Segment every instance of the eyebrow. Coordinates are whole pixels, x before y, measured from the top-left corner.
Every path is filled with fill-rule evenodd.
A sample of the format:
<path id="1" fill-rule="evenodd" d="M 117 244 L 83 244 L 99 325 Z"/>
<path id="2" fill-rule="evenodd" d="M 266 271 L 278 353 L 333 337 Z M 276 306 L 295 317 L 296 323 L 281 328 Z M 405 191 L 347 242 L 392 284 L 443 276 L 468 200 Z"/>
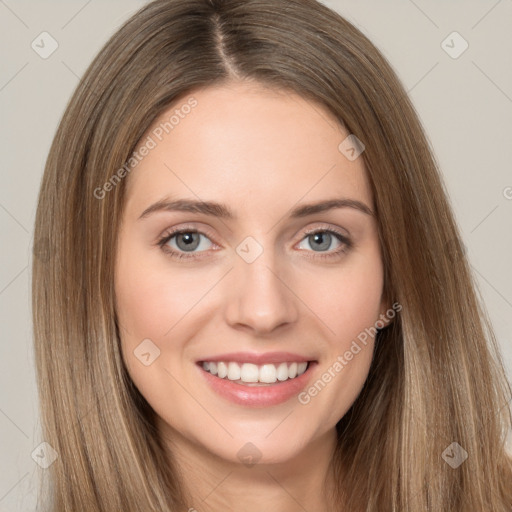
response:
<path id="1" fill-rule="evenodd" d="M 146 208 L 140 216 L 139 220 L 147 217 L 152 213 L 164 211 L 172 212 L 177 211 L 203 214 L 228 220 L 236 220 L 236 215 L 227 205 L 212 201 L 200 201 L 184 199 L 180 199 L 171 201 L 165 198 Z M 345 198 L 337 198 L 301 205 L 294 208 L 290 214 L 290 218 L 300 218 L 338 208 L 352 208 L 370 216 L 374 216 L 374 212 L 364 203 L 357 200 Z"/>

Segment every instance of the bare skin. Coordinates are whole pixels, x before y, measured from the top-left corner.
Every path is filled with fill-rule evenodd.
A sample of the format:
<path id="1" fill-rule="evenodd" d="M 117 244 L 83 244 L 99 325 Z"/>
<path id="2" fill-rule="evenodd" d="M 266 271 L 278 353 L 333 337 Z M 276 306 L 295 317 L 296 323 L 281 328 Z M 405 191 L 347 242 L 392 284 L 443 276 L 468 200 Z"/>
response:
<path id="1" fill-rule="evenodd" d="M 362 158 L 350 161 L 337 147 L 349 135 L 325 108 L 295 95 L 246 83 L 234 83 L 195 91 L 168 110 L 155 123 L 152 130 L 192 95 L 198 105 L 188 114 L 156 144 L 130 174 L 116 261 L 115 285 L 123 354 L 131 378 L 158 415 L 158 429 L 183 473 L 189 495 L 187 505 L 198 511 L 262 511 L 335 510 L 327 492 L 333 484 L 329 465 L 336 443 L 336 425 L 360 393 L 369 371 L 374 343 L 372 336 L 339 372 L 332 369 L 362 331 L 374 325 L 391 306 L 383 298 L 383 269 L 375 217 L 350 205 L 295 218 L 289 217 L 292 209 L 307 204 L 342 198 L 360 202 L 371 211 L 375 209 Z M 328 372 L 332 378 L 316 395 L 303 394 L 302 403 L 296 396 L 278 405 L 255 407 L 234 403 L 212 390 L 196 362 L 208 356 L 239 351 L 259 353 L 285 351 L 303 355 L 319 363 L 311 371 L 308 388 Z M 230 208 L 237 218 L 229 219 L 193 212 L 159 210 L 139 218 L 148 207 L 163 198 L 221 202 Z M 158 246 L 158 242 L 175 229 L 195 229 L 201 233 L 199 245 L 187 253 L 183 233 Z M 160 350 L 159 356 L 147 367 L 133 353 L 145 338 Z M 249 264 L 236 249 L 249 236 L 264 250 Z M 247 465 L 242 459 L 249 442 L 257 448 L 254 465 Z M 309 231 L 323 232 L 323 240 L 317 240 Z M 172 251 L 189 257 L 171 258 Z M 330 230 L 340 233 L 345 238 L 339 239 Z"/>

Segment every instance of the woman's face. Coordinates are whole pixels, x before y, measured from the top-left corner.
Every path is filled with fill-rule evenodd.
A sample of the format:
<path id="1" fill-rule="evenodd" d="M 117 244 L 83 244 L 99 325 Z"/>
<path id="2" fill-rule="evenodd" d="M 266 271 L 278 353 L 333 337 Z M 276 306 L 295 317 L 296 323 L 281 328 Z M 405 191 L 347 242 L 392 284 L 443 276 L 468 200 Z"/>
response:
<path id="1" fill-rule="evenodd" d="M 374 327 L 390 307 L 383 299 L 383 270 L 372 198 L 362 158 L 341 143 L 349 136 L 323 106 L 303 100 L 300 96 L 246 84 L 231 84 L 203 89 L 183 98 L 158 119 L 141 141 L 138 154 L 141 160 L 130 173 L 116 260 L 115 287 L 123 357 L 135 385 L 156 412 L 161 432 L 170 439 L 181 439 L 198 449 L 234 462 L 283 462 L 294 458 L 329 435 L 357 397 L 367 377 L 372 356 Z M 340 200 L 347 201 L 335 207 L 314 206 Z"/>

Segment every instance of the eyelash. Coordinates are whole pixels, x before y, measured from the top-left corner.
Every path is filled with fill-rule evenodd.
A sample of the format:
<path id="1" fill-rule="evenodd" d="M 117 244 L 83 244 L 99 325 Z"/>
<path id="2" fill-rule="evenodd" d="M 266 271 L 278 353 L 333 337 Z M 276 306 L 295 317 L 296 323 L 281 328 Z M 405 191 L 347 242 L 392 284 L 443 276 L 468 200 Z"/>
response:
<path id="1" fill-rule="evenodd" d="M 179 252 L 173 249 L 169 249 L 166 244 L 175 236 L 186 233 L 197 233 L 211 239 L 210 235 L 195 228 L 187 228 L 185 227 L 166 233 L 162 238 L 158 240 L 157 245 L 162 249 L 164 253 L 170 257 L 178 260 L 183 259 L 197 259 L 203 257 L 196 255 L 202 253 L 192 253 L 188 254 L 183 252 Z M 304 236 L 301 241 L 307 237 L 319 233 L 328 233 L 333 235 L 343 244 L 336 250 L 323 254 L 318 252 L 316 256 L 310 256 L 314 259 L 330 259 L 338 257 L 347 252 L 352 248 L 352 242 L 345 235 L 333 228 L 316 228 L 304 233 Z M 305 251 L 309 253 L 313 251 Z"/>

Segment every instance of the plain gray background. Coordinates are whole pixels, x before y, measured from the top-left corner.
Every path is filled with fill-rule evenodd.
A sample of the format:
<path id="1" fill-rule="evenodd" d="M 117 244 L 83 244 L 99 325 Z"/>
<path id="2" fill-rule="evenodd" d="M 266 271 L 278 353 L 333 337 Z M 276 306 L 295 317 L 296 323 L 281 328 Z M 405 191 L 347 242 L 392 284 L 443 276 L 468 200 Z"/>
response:
<path id="1" fill-rule="evenodd" d="M 508 373 L 512 377 L 512 274 L 510 270 L 512 243 L 512 0 L 429 2 L 425 0 L 361 1 L 324 0 L 326 4 L 341 13 L 371 39 L 389 60 L 406 87 L 429 136 L 442 171 L 480 290 L 502 348 Z M 2 241 L 0 272 L 0 512 L 34 510 L 39 468 L 30 455 L 41 442 L 31 336 L 30 288 L 33 227 L 37 195 L 47 153 L 61 115 L 83 72 L 110 35 L 145 2 L 139 1 L 30 1 L 0 0 L 0 101 L 1 123 L 0 230 Z M 45 37 L 45 50 L 51 49 L 49 36 L 39 36 L 47 31 L 59 46 L 46 60 L 30 46 Z"/>

